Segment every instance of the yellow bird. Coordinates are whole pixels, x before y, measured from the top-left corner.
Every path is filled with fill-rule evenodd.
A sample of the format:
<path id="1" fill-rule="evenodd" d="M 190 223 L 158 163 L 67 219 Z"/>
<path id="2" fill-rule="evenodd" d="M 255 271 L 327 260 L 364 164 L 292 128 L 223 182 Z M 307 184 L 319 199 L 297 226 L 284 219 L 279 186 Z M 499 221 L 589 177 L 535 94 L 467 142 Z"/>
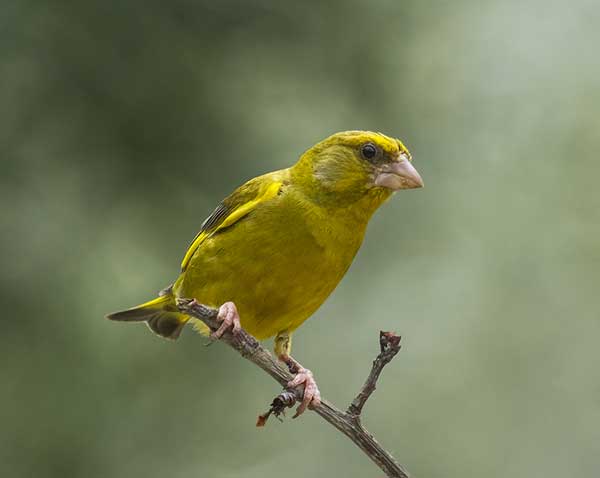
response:
<path id="1" fill-rule="evenodd" d="M 178 297 L 195 299 L 199 302 L 219 309 L 220 328 L 210 335 L 217 339 L 230 327 L 234 333 L 241 327 L 260 340 L 275 336 L 275 353 L 296 375 L 291 385 L 304 384 L 304 399 L 298 410 L 298 415 L 311 403 L 319 403 L 320 395 L 312 374 L 291 357 L 291 334 L 320 307 L 346 273 L 362 242 L 368 222 L 375 210 L 397 190 L 423 187 L 422 179 L 411 163 L 411 155 L 402 142 L 379 133 L 364 131 L 348 131 L 334 134 L 306 151 L 292 167 L 256 177 L 240 187 L 222 202 L 206 220 L 184 256 L 178 279 L 155 299 L 134 308 L 108 315 L 109 319 L 123 321 L 143 321 L 158 335 L 175 340 L 186 323 L 190 322 L 203 334 L 211 332 L 202 322 L 178 312 L 175 301 Z"/>

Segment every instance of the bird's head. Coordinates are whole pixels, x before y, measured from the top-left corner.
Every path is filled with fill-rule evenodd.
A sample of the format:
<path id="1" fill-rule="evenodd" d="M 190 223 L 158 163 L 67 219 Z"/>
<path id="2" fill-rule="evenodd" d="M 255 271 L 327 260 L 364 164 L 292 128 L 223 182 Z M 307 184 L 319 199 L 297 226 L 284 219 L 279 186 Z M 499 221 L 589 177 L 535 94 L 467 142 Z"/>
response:
<path id="1" fill-rule="evenodd" d="M 335 198 L 346 203 L 356 201 L 367 196 L 384 200 L 394 192 L 403 189 L 423 188 L 423 182 L 419 174 L 411 163 L 411 155 L 401 141 L 381 134 L 367 131 L 348 131 L 335 134 L 320 142 L 304 153 L 292 171 L 314 192 L 318 199 L 326 200 Z"/>

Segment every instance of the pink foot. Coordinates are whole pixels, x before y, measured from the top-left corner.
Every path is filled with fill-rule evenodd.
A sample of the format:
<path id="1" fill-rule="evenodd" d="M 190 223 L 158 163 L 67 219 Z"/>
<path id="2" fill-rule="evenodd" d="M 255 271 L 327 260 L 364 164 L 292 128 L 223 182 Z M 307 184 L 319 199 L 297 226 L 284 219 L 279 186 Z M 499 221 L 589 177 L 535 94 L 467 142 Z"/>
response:
<path id="1" fill-rule="evenodd" d="M 211 339 L 215 340 L 220 339 L 224 332 L 230 328 L 233 334 L 238 333 L 241 329 L 240 319 L 239 314 L 235 305 L 233 302 L 227 302 L 220 306 L 216 319 L 222 323 L 217 330 L 210 335 Z"/>
<path id="2" fill-rule="evenodd" d="M 293 380 L 288 383 L 288 387 L 292 388 L 302 384 L 304 384 L 304 393 L 302 403 L 299 405 L 293 418 L 296 418 L 304 412 L 308 406 L 318 406 L 321 402 L 321 396 L 312 372 L 309 370 L 299 366 L 296 374 Z"/>

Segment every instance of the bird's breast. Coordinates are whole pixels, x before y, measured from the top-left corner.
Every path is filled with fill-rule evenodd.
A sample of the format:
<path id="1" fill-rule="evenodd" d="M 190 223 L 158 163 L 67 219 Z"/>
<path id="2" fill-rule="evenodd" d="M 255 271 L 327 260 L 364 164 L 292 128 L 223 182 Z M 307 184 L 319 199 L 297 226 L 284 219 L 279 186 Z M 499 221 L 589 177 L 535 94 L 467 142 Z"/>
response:
<path id="1" fill-rule="evenodd" d="M 176 285 L 176 293 L 183 297 L 193 297 L 208 305 L 216 307 L 227 301 L 236 302 L 243 327 L 258 338 L 266 338 L 287 330 L 294 330 L 316 311 L 338 284 L 350 265 L 361 243 L 364 229 L 354 229 L 338 224 L 333 217 L 325 221 L 314 211 L 305 211 L 298 204 L 282 208 L 263 208 L 254 212 L 245 219 L 211 237 L 205 241 Z"/>

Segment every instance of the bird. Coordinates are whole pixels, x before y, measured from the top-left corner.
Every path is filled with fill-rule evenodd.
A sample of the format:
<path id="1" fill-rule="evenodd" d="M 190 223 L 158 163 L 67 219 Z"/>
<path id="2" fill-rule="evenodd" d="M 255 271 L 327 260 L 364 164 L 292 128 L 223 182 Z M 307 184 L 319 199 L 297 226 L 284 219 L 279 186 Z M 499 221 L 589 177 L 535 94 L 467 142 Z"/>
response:
<path id="1" fill-rule="evenodd" d="M 228 329 L 235 335 L 242 328 L 259 340 L 274 337 L 274 352 L 295 376 L 288 386 L 304 385 L 303 397 L 295 416 L 320 403 L 320 393 L 312 372 L 291 356 L 292 335 L 327 299 L 345 275 L 362 243 L 368 223 L 374 212 L 397 191 L 423 187 L 423 180 L 413 165 L 411 154 L 400 140 L 373 131 L 343 131 L 331 135 L 304 152 L 293 166 L 250 179 L 221 202 L 203 223 L 184 256 L 178 278 L 154 299 L 132 308 L 107 315 L 107 319 L 129 322 L 145 322 L 156 335 L 177 340 L 185 324 L 192 324 L 197 331 L 217 341 Z M 218 309 L 219 329 L 212 331 L 202 322 L 178 311 L 177 298 L 189 298 Z"/>

